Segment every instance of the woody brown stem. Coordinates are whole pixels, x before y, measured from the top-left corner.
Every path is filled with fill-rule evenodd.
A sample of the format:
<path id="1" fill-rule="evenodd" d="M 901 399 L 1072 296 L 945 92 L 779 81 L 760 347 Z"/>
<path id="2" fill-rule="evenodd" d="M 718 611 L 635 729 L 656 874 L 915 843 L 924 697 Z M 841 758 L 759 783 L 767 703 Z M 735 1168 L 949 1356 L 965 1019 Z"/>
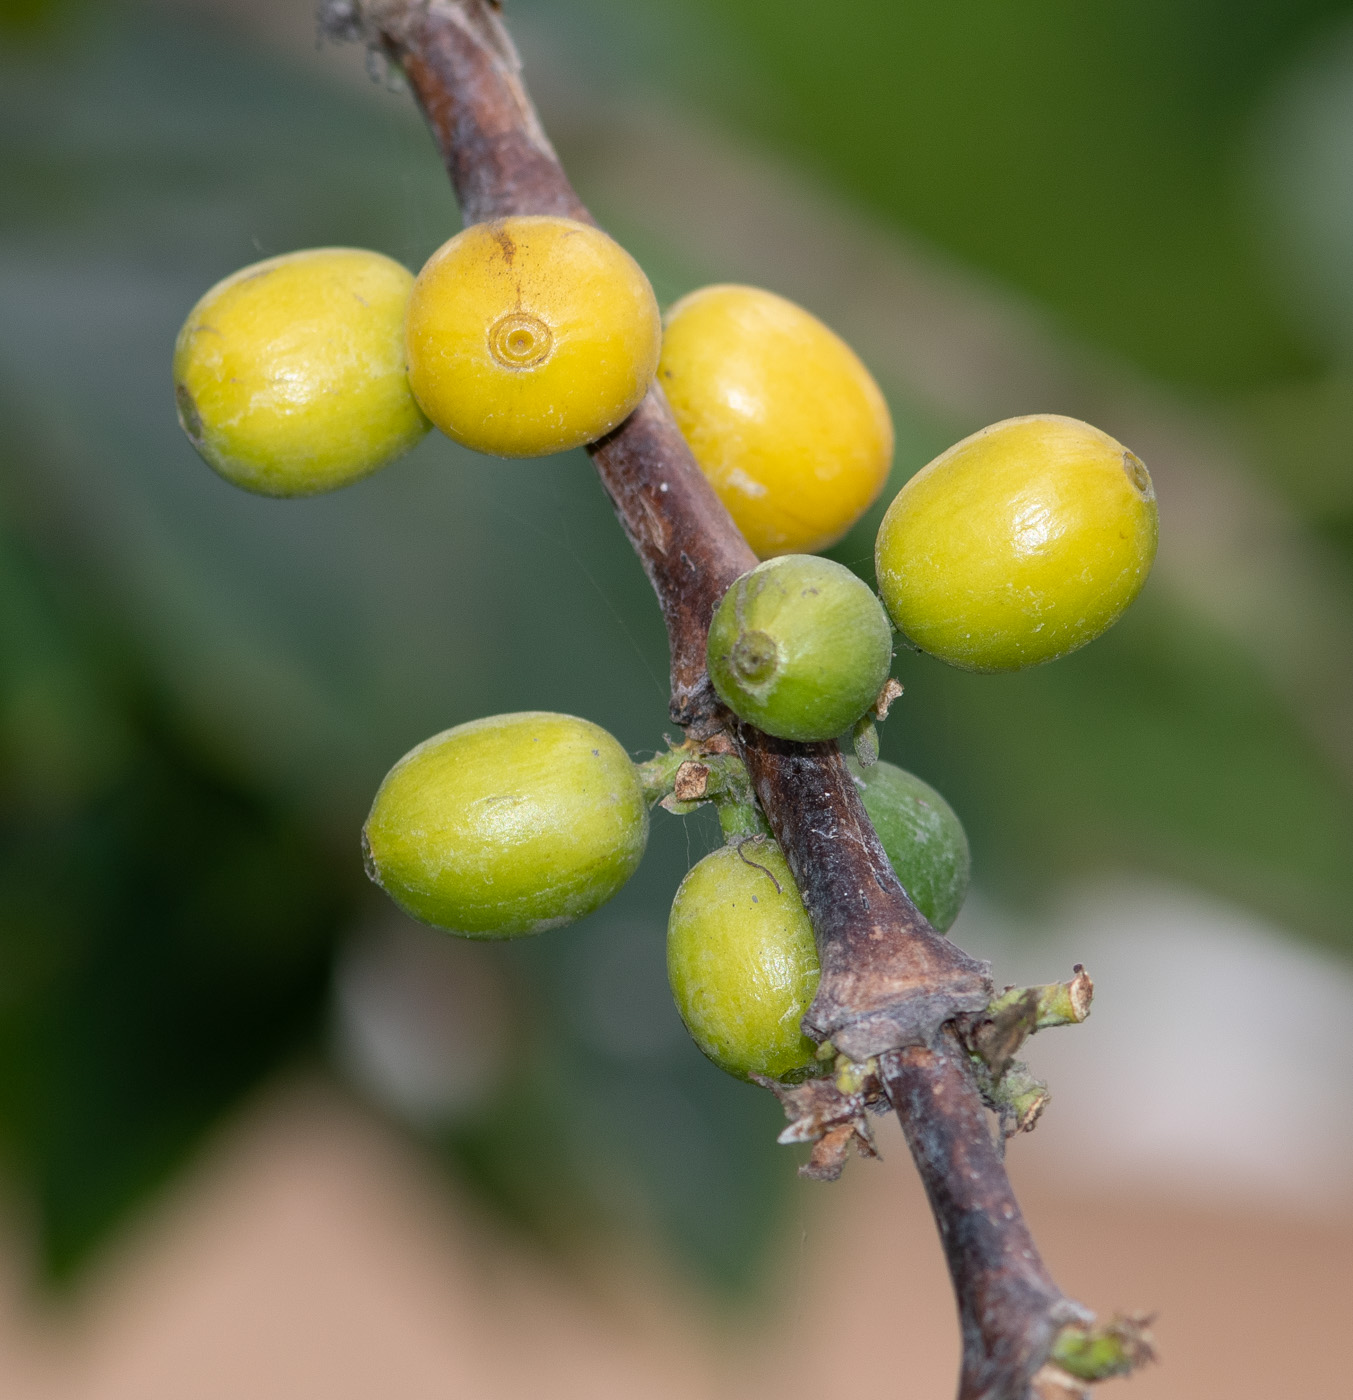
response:
<path id="1" fill-rule="evenodd" d="M 979 1097 L 974 1093 L 965 1053 L 950 1029 L 931 1047 L 913 1047 L 892 1052 L 880 1058 L 880 1071 L 926 1189 L 937 1222 L 958 1301 L 963 1343 L 963 1365 L 959 1400 L 1023 1400 L 1064 1325 L 1088 1322 L 1091 1314 L 1062 1295 L 1043 1264 L 1015 1198 Z"/>
<path id="2" fill-rule="evenodd" d="M 822 970 L 818 994 L 803 1023 L 809 1033 L 857 1061 L 885 1055 L 887 1090 L 921 1170 L 945 1244 L 965 1330 L 962 1400 L 1023 1400 L 1062 1323 L 1089 1316 L 1063 1297 L 1047 1277 L 1018 1211 L 967 1061 L 945 1025 L 988 1006 L 992 990 L 987 968 L 931 929 L 900 886 L 836 747 L 779 742 L 736 720 L 718 703 L 705 670 L 705 636 L 715 606 L 735 579 L 758 562 L 691 455 L 656 384 L 638 411 L 589 451 L 660 602 L 671 648 L 671 714 L 693 739 L 710 740 L 726 730 L 743 761 L 813 921 Z M 468 223 L 521 214 L 558 214 L 591 222 L 550 146 L 522 84 L 517 56 L 492 0 L 324 0 L 320 20 L 330 34 L 362 38 L 404 70 L 439 147 Z"/>

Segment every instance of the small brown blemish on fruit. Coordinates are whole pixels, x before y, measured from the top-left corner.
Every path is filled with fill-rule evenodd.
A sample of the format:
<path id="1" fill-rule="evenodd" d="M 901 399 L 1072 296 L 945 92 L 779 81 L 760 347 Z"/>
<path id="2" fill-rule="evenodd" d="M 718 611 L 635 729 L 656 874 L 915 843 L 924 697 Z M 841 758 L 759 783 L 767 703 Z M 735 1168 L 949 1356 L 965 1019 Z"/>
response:
<path id="1" fill-rule="evenodd" d="M 381 884 L 379 870 L 371 846 L 367 828 L 364 826 L 361 833 L 361 849 L 365 873 L 370 880 L 377 885 Z"/>
<path id="2" fill-rule="evenodd" d="M 502 221 L 495 220 L 489 224 L 488 229 L 490 234 L 499 245 L 507 263 L 511 265 L 515 256 L 516 248 L 515 242 L 508 233 Z"/>
<path id="3" fill-rule="evenodd" d="M 1149 501 L 1155 498 L 1154 488 L 1148 471 L 1143 462 L 1130 451 L 1123 450 L 1123 467 L 1129 479 L 1142 498 Z"/>
<path id="4" fill-rule="evenodd" d="M 175 394 L 179 420 L 184 431 L 195 446 L 200 446 L 203 439 L 203 424 L 194 399 L 185 385 L 176 383 Z"/>

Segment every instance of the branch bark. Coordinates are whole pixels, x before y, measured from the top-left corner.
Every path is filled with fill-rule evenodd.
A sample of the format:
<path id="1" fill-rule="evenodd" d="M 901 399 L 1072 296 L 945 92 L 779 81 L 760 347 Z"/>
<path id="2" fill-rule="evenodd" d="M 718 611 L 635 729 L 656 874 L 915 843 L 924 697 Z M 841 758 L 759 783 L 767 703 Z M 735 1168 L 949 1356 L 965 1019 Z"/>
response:
<path id="1" fill-rule="evenodd" d="M 958 1302 L 963 1342 L 963 1367 L 958 1400 L 1024 1400 L 1033 1378 L 1043 1365 L 1062 1326 L 1090 1321 L 1090 1313 L 1061 1294 L 1043 1263 L 1018 1206 L 980 1100 L 972 1086 L 967 1057 L 951 1028 L 931 1046 L 897 1050 L 880 1057 L 880 1073 L 921 1175 L 940 1233 Z"/>
<path id="2" fill-rule="evenodd" d="M 920 1171 L 943 1238 L 963 1324 L 964 1350 L 960 1400 L 1025 1400 L 1061 1326 L 1091 1317 L 1061 1294 L 1043 1267 L 1013 1195 L 968 1063 L 951 1025 L 987 1007 L 993 993 L 987 967 L 932 930 L 898 883 L 839 753 L 833 745 L 801 745 L 775 740 L 736 720 L 718 702 L 705 672 L 705 636 L 714 607 L 735 579 L 758 562 L 690 455 L 659 387 L 655 385 L 638 411 L 589 451 L 661 606 L 671 644 L 672 718 L 697 740 L 727 732 L 743 759 L 769 823 L 791 866 L 814 927 L 822 969 L 818 994 L 804 1021 L 805 1031 L 859 1062 L 879 1056 L 881 1075 Z M 523 214 L 557 214 L 591 222 L 538 121 L 522 82 L 519 61 L 493 0 L 323 0 L 320 24 L 330 36 L 362 39 L 403 69 L 441 151 L 467 223 Z"/>

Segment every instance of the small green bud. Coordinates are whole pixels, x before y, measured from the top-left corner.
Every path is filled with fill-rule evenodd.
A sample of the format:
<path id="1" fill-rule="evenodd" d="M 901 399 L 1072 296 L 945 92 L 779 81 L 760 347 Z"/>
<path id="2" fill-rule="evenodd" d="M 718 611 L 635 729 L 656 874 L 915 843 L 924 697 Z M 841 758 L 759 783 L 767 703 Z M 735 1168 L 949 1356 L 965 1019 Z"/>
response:
<path id="1" fill-rule="evenodd" d="M 401 908 L 424 923 L 472 938 L 512 938 L 567 924 L 597 909 L 617 892 L 637 867 L 647 842 L 648 816 L 637 769 L 616 739 L 594 723 L 562 714 L 526 712 L 480 719 L 446 731 L 416 747 L 396 764 L 379 788 L 362 836 L 369 874 Z"/>
<path id="2" fill-rule="evenodd" d="M 867 585 L 839 563 L 809 555 L 784 555 L 766 561 L 737 580 L 717 607 L 708 636 L 707 663 L 714 689 L 736 715 L 774 736 L 804 742 L 827 740 L 850 728 L 873 703 L 888 676 L 892 655 L 892 629 L 883 607 Z"/>
<path id="3" fill-rule="evenodd" d="M 783 1082 L 818 1072 L 816 1045 L 801 1033 L 800 1022 L 816 991 L 820 971 L 812 927 L 783 854 L 773 841 L 765 837 L 737 840 L 704 857 L 685 877 L 673 902 L 666 943 L 669 981 L 678 1010 L 699 1049 L 719 1067 L 743 1080 L 757 1073 Z"/>
<path id="4" fill-rule="evenodd" d="M 1106 1323 L 1100 1323 L 1089 1327 L 1073 1324 L 1066 1326 L 1054 1341 L 1050 1360 L 1074 1377 L 1092 1383 L 1130 1374 L 1156 1358 L 1150 1327 L 1153 1319 L 1150 1315 L 1118 1315 Z"/>
<path id="5" fill-rule="evenodd" d="M 970 848 L 960 820 L 942 796 L 925 782 L 893 764 L 879 761 L 866 768 L 850 757 L 845 760 L 893 869 L 914 904 L 939 933 L 949 929 L 957 917 L 967 891 L 970 873 Z"/>

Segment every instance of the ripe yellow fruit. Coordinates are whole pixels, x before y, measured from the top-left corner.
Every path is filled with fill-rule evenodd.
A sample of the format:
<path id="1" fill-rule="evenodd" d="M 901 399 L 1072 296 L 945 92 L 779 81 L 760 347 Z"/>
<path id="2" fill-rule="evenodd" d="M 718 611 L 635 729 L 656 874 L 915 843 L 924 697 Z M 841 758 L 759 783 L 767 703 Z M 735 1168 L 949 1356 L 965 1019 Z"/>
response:
<path id="1" fill-rule="evenodd" d="M 1154 488 L 1144 463 L 1114 439 L 1084 422 L 1057 415 L 1036 415 L 997 422 L 948 449 L 908 482 L 886 512 L 875 546 L 879 590 L 896 626 L 918 647 L 956 666 L 979 671 L 1015 670 L 1061 657 L 1099 636 L 1120 616 L 1142 588 L 1157 549 L 1158 514 Z"/>
<path id="2" fill-rule="evenodd" d="M 245 489 L 272 496 L 303 496 L 335 489 L 383 467 L 418 442 L 430 427 L 410 392 L 405 366 L 403 323 L 413 278 L 405 267 L 378 253 L 358 249 L 322 248 L 280 256 L 246 267 L 214 286 L 194 307 L 177 338 L 173 368 L 180 423 L 202 457 L 224 478 Z"/>
<path id="3" fill-rule="evenodd" d="M 496 456 L 525 457 L 561 452 L 593 441 L 619 425 L 642 402 L 656 370 L 661 340 L 660 316 L 650 284 L 633 258 L 607 235 L 592 227 L 563 217 L 533 216 L 502 219 L 469 227 L 434 252 L 417 279 L 408 311 L 407 342 L 410 383 L 420 404 L 438 428 L 462 445 Z"/>
<path id="4" fill-rule="evenodd" d="M 667 313 L 658 379 L 697 461 L 758 557 L 820 551 L 840 539 L 876 498 L 886 482 L 893 456 L 893 429 L 887 405 L 873 378 L 852 350 L 828 327 L 797 305 L 770 292 L 747 286 L 717 285 L 695 291 L 677 302 Z"/>

